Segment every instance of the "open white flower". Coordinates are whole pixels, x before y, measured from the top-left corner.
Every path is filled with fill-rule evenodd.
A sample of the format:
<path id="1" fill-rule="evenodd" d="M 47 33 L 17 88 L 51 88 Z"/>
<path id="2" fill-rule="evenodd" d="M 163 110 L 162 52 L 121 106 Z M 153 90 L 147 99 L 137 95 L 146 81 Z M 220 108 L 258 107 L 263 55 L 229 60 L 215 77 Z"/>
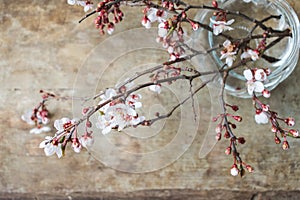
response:
<path id="1" fill-rule="evenodd" d="M 158 21 L 160 23 L 166 21 L 167 17 L 167 12 L 163 10 L 161 10 L 154 8 L 150 8 L 147 13 L 147 16 L 151 23 L 154 23 L 152 22 Z"/>
<path id="2" fill-rule="evenodd" d="M 244 76 L 247 81 L 247 88 L 249 95 L 253 96 L 253 92 L 266 93 L 265 90 L 266 92 L 263 82 L 267 80 L 267 75 L 263 69 L 257 69 L 253 70 L 249 69 L 245 69 L 243 73 Z"/>
<path id="3" fill-rule="evenodd" d="M 248 49 L 248 50 L 242 53 L 241 55 L 241 59 L 251 58 L 253 61 L 257 61 L 255 60 L 259 59 L 259 58 L 258 54 L 259 55 L 258 51 L 253 50 L 255 51 L 251 50 L 253 49 Z"/>
<path id="4" fill-rule="evenodd" d="M 258 111 L 255 115 L 255 120 L 257 124 L 267 124 L 269 120 L 268 116 L 264 113 L 266 112 L 260 111 Z"/>
<path id="5" fill-rule="evenodd" d="M 248 80 L 247 85 L 248 94 L 252 96 L 253 94 L 253 92 L 259 92 L 259 93 L 263 92 L 265 88 L 264 89 L 264 84 L 262 82 L 258 81 L 249 81 Z"/>
<path id="6" fill-rule="evenodd" d="M 242 0 L 246 3 L 249 3 L 253 0 Z"/>
<path id="7" fill-rule="evenodd" d="M 158 21 L 160 23 L 165 22 L 167 18 L 167 12 L 163 10 L 161 10 L 154 8 L 149 8 L 145 16 L 143 17 L 142 21 L 142 25 L 146 28 L 148 29 L 151 28 L 151 23 Z"/>
<path id="8" fill-rule="evenodd" d="M 215 21 L 214 19 L 210 18 L 210 21 L 213 25 L 213 31 L 214 35 L 218 35 L 223 32 L 226 31 L 230 31 L 235 29 L 231 27 L 229 26 L 233 24 L 235 20 L 233 19 L 230 20 L 226 22 L 227 21 Z"/>
<path id="9" fill-rule="evenodd" d="M 113 105 L 108 108 L 105 113 L 105 115 L 101 115 L 98 117 L 98 121 L 96 124 L 97 128 L 102 129 L 102 134 L 106 134 L 110 132 L 113 128 L 117 128 L 119 132 L 120 131 L 122 130 L 127 126 L 129 126 L 136 125 L 141 122 L 144 118 L 138 116 L 135 110 L 130 106 L 126 104 L 120 103 Z"/>
<path id="10" fill-rule="evenodd" d="M 232 43 L 228 40 L 226 40 L 223 44 L 224 48 L 221 52 L 221 56 L 220 59 L 223 60 L 221 59 L 226 59 L 225 62 L 229 67 L 232 66 L 233 62 L 236 58 L 237 51 L 236 53 L 235 49 L 235 46 L 231 44 Z"/>
<path id="11" fill-rule="evenodd" d="M 167 36 L 168 32 L 168 26 L 164 23 L 166 22 L 161 22 L 160 24 L 159 22 L 158 29 L 158 36 L 164 38 Z"/>
<path id="12" fill-rule="evenodd" d="M 60 143 L 54 144 L 53 145 L 52 137 L 48 136 L 46 136 L 44 141 L 43 141 L 39 144 L 39 148 L 44 148 L 44 152 L 46 156 L 50 156 L 56 153 L 56 155 L 59 157 L 57 158 L 61 158 L 63 154 L 61 145 Z"/>
<path id="13" fill-rule="evenodd" d="M 54 126 L 57 130 L 57 132 L 62 132 L 64 131 L 69 127 L 75 124 L 76 122 L 76 120 L 72 119 L 74 120 L 72 120 L 68 118 L 61 118 L 63 119 L 55 120 L 54 125 Z"/>

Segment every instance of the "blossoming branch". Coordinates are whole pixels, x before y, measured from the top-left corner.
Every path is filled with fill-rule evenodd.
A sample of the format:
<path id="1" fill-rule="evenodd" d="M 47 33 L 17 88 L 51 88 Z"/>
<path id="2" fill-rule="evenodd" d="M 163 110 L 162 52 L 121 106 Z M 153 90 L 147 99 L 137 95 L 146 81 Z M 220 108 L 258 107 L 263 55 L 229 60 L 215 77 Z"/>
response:
<path id="1" fill-rule="evenodd" d="M 276 29 L 265 24 L 270 20 L 280 20 L 281 15 L 271 15 L 263 19 L 257 19 L 240 12 L 223 9 L 218 5 L 217 1 L 212 1 L 212 5 L 190 5 L 188 1 L 176 0 L 153 1 L 147 0 L 104 0 L 98 3 L 90 1 L 67 0 L 68 4 L 82 6 L 87 15 L 80 20 L 80 22 L 89 17 L 95 16 L 94 24 L 101 34 L 113 34 L 117 26 L 124 18 L 125 13 L 121 9 L 125 6 L 140 6 L 143 13 L 140 17 L 141 25 L 147 29 L 157 26 L 157 38 L 153 38 L 154 42 L 159 42 L 169 55 L 166 61 L 154 67 L 143 70 L 128 78 L 122 83 L 115 86 L 105 86 L 102 91 L 88 99 L 82 96 L 82 101 L 97 100 L 98 105 L 82 108 L 82 115 L 75 119 L 70 119 L 66 117 L 54 121 L 55 132 L 53 136 L 48 136 L 39 144 L 47 156 L 55 154 L 61 158 L 69 144 L 77 154 L 83 148 L 90 148 L 93 144 L 93 134 L 112 134 L 116 131 L 120 132 L 129 127 L 149 126 L 162 119 L 170 117 L 175 110 L 189 101 L 193 104 L 194 95 L 210 83 L 218 81 L 218 74 L 222 77 L 221 90 L 219 97 L 222 108 L 217 116 L 212 119 L 216 124 L 216 140 L 227 139 L 229 144 L 225 149 L 225 154 L 232 155 L 233 161 L 230 171 L 232 176 L 244 175 L 245 169 L 250 172 L 255 169 L 241 158 L 238 147 L 246 142 L 245 138 L 236 134 L 235 130 L 237 123 L 242 121 L 242 117 L 236 114 L 240 107 L 225 101 L 225 86 L 231 72 L 237 69 L 242 69 L 247 92 L 252 98 L 254 109 L 254 120 L 259 124 L 271 124 L 270 130 L 274 135 L 275 144 L 280 144 L 284 150 L 289 149 L 288 137 L 299 138 L 299 132 L 295 129 L 289 128 L 294 126 L 295 120 L 291 117 L 283 118 L 258 96 L 269 98 L 271 93 L 265 86 L 272 71 L 267 66 L 258 68 L 252 64 L 262 59 L 270 63 L 278 62 L 280 58 L 266 54 L 267 50 L 274 48 L 282 39 L 292 37 L 291 27 Z M 189 83 L 190 94 L 166 113 L 158 113 L 152 118 L 147 118 L 139 113 L 139 109 L 143 106 L 143 98 L 139 91 L 147 89 L 163 97 L 163 84 L 172 84 L 177 81 L 185 81 Z M 69 99 L 46 91 L 41 91 L 42 101 L 33 109 L 22 116 L 23 121 L 35 126 L 29 133 L 38 134 L 45 132 L 50 132 L 51 128 L 46 125 L 50 122 L 47 104 L 51 99 Z M 220 39 L 221 43 L 201 51 L 186 43 L 187 30 L 196 31 L 201 29 L 210 33 Z M 208 56 L 215 52 L 224 63 L 218 70 L 200 70 L 202 66 L 197 68 L 187 67 L 182 63 L 200 55 Z M 252 29 L 246 37 L 237 37 L 232 34 L 235 30 L 234 26 L 237 16 L 248 22 L 252 23 Z M 190 15 L 190 10 L 212 10 L 213 12 L 208 24 L 194 19 Z M 93 133 L 90 129 L 94 124 L 99 129 L 99 133 Z M 90 119 L 92 115 L 97 115 L 97 122 L 93 124 Z M 206 81 L 200 82 L 200 77 L 211 77 Z M 84 126 L 84 132 L 78 132 L 78 126 Z M 143 84 L 135 84 L 135 80 L 143 80 Z M 199 82 L 201 86 L 194 87 L 193 82 Z M 251 3 L 251 1 L 244 0 L 245 3 Z M 258 42 L 253 45 L 254 40 Z"/>

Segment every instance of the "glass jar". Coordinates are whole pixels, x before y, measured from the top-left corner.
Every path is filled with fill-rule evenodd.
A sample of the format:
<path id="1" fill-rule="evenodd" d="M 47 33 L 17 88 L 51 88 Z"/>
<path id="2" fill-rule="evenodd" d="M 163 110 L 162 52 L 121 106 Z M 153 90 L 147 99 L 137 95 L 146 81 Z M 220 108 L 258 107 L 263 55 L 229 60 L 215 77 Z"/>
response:
<path id="1" fill-rule="evenodd" d="M 221 1 L 218 1 L 219 8 L 232 11 L 237 11 L 257 20 L 261 20 L 271 15 L 280 15 L 280 19 L 270 19 L 263 24 L 277 30 L 291 29 L 292 37 L 286 37 L 281 40 L 272 47 L 264 52 L 265 55 L 271 56 L 280 59 L 277 61 L 271 63 L 262 58 L 261 58 L 256 61 L 246 63 L 245 67 L 240 67 L 231 71 L 225 87 L 227 92 L 232 95 L 245 98 L 250 97 L 247 91 L 246 84 L 246 80 L 243 75 L 243 70 L 246 68 L 270 68 L 271 73 L 268 77 L 268 82 L 265 83 L 265 86 L 269 91 L 273 89 L 290 75 L 294 69 L 298 61 L 299 55 L 299 21 L 297 15 L 290 5 L 284 0 L 253 0 L 249 2 L 241 0 L 225 0 Z M 235 21 L 231 26 L 235 30 L 223 32 L 226 34 L 235 38 L 245 38 L 249 35 L 255 23 L 244 19 L 240 16 L 227 14 L 227 20 L 234 19 Z M 211 32 L 201 28 L 194 34 L 193 39 L 194 46 L 199 45 L 196 43 L 201 43 L 200 45 L 207 49 L 223 43 L 226 39 L 224 37 L 216 36 Z M 214 10 L 204 9 L 198 12 L 195 18 L 195 20 L 208 24 L 212 27 L 210 19 L 213 15 Z M 217 67 L 219 68 L 224 65 L 224 60 L 220 59 L 220 50 L 211 52 L 211 58 L 205 58 L 205 60 L 210 59 L 211 67 Z M 255 49 L 262 39 L 255 39 L 250 42 L 249 46 L 254 49 Z M 262 34 L 263 30 L 257 27 L 252 33 L 252 35 Z M 198 57 L 197 64 L 203 63 L 203 57 Z M 267 45 L 277 38 L 267 38 Z M 239 61 L 240 53 L 239 53 L 235 62 Z M 199 64 L 199 71 L 201 68 Z"/>

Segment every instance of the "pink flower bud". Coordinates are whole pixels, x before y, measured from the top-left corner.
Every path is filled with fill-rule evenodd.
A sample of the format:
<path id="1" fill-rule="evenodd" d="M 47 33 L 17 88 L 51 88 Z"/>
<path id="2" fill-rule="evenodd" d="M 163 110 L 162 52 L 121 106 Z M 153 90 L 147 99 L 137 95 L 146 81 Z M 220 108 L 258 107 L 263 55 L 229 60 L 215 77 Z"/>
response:
<path id="1" fill-rule="evenodd" d="M 239 122 L 243 121 L 242 120 L 242 117 L 240 116 L 233 116 L 233 120 L 234 119 Z"/>
<path id="2" fill-rule="evenodd" d="M 197 23 L 191 23 L 193 31 L 194 30 L 195 31 L 199 29 L 200 25 Z"/>
<path id="3" fill-rule="evenodd" d="M 298 130 L 292 129 L 288 131 L 290 132 L 289 133 L 293 135 L 293 137 L 299 137 L 299 133 Z"/>
<path id="4" fill-rule="evenodd" d="M 285 150 L 289 149 L 289 143 L 286 141 L 284 141 L 282 146 L 283 150 Z"/>
<path id="5" fill-rule="evenodd" d="M 212 1 L 212 5 L 213 7 L 218 8 L 218 4 L 217 1 L 213 0 L 215 1 Z"/>
<path id="6" fill-rule="evenodd" d="M 92 127 L 92 123 L 91 122 L 87 120 L 86 123 L 86 127 L 88 127 L 88 128 Z"/>
<path id="7" fill-rule="evenodd" d="M 243 138 L 245 137 L 240 137 L 239 136 L 238 141 L 240 144 L 243 144 L 247 141 Z"/>
<path id="8" fill-rule="evenodd" d="M 253 167 L 249 165 L 246 165 L 246 168 L 249 173 L 250 171 L 250 173 L 254 171 Z"/>
<path id="9" fill-rule="evenodd" d="M 280 144 L 281 142 L 281 140 L 276 136 L 274 139 L 274 140 L 276 144 Z"/>
<path id="10" fill-rule="evenodd" d="M 269 98 L 271 96 L 270 91 L 269 91 L 265 89 L 262 91 L 262 95 L 266 98 Z"/>
<path id="11" fill-rule="evenodd" d="M 232 105 L 231 107 L 233 111 L 238 111 L 239 109 L 240 108 L 236 105 Z"/>
<path id="12" fill-rule="evenodd" d="M 269 105 L 265 104 L 262 104 L 261 106 L 263 111 L 269 111 L 269 107 L 270 109 Z"/>
<path id="13" fill-rule="evenodd" d="M 272 126 L 271 130 L 274 134 L 275 133 L 278 131 L 277 127 L 273 126 Z"/>
<path id="14" fill-rule="evenodd" d="M 215 137 L 215 138 L 217 141 L 221 140 L 221 133 L 217 133 Z"/>
<path id="15" fill-rule="evenodd" d="M 220 123 L 215 129 L 216 134 L 217 133 L 221 133 L 222 131 L 222 125 Z"/>
<path id="16" fill-rule="evenodd" d="M 225 153 L 227 155 L 231 154 L 231 147 L 230 146 L 226 148 Z"/>
<path id="17" fill-rule="evenodd" d="M 230 138 L 230 135 L 228 131 L 227 130 L 224 134 L 224 136 L 226 139 Z"/>
<path id="18" fill-rule="evenodd" d="M 294 126 L 295 125 L 295 121 L 294 118 L 288 117 L 290 118 L 286 118 L 285 121 L 285 123 L 289 126 Z"/>

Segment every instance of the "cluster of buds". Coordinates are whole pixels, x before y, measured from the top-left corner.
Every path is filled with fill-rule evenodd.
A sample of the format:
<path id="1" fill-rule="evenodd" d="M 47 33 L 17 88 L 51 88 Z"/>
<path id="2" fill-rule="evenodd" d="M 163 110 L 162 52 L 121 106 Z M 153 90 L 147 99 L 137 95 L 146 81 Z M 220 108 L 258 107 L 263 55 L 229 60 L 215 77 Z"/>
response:
<path id="1" fill-rule="evenodd" d="M 30 133 L 35 134 L 39 134 L 43 132 L 48 132 L 52 129 L 50 127 L 46 126 L 49 122 L 49 112 L 46 106 L 46 102 L 49 98 L 53 98 L 56 96 L 55 95 L 41 90 L 40 93 L 42 93 L 42 101 L 36 107 L 22 115 L 21 118 L 22 120 L 31 125 L 32 125 L 36 126 L 30 130 Z"/>
<path id="2" fill-rule="evenodd" d="M 279 122 L 283 122 L 286 126 L 291 127 L 295 126 L 295 119 L 291 117 L 285 118 L 279 118 L 278 113 L 271 110 L 269 105 L 263 103 L 255 96 L 253 96 L 253 101 L 255 109 L 256 109 L 255 120 L 258 124 L 267 124 L 269 121 L 272 125 L 271 130 L 274 134 L 274 140 L 276 144 L 281 144 L 281 141 L 279 137 L 283 137 L 282 148 L 285 150 L 289 149 L 289 144 L 287 140 L 287 136 L 295 138 L 299 138 L 300 136 L 299 131 L 295 129 L 291 128 L 284 128 L 283 129 Z"/>
<path id="3" fill-rule="evenodd" d="M 105 34 L 104 29 L 106 26 L 106 30 L 108 34 L 112 34 L 115 28 L 115 24 L 121 22 L 124 16 L 124 14 L 120 9 L 120 3 L 113 0 L 103 0 L 103 1 L 99 3 L 95 11 L 99 14 L 98 15 L 94 20 L 95 26 L 100 32 L 100 34 Z M 113 16 L 113 20 L 114 21 L 110 20 L 109 15 L 112 14 Z"/>
<path id="4" fill-rule="evenodd" d="M 237 145 L 240 144 L 244 144 L 246 141 L 244 137 L 236 137 L 233 132 L 232 129 L 236 129 L 236 125 L 230 121 L 229 122 L 229 118 L 230 118 L 238 122 L 242 122 L 242 117 L 238 115 L 234 115 L 227 113 L 224 114 L 221 114 L 216 117 L 213 118 L 214 123 L 215 122 L 219 120 L 221 121 L 218 124 L 215 129 L 216 133 L 215 137 L 217 141 L 221 140 L 222 136 L 222 132 L 224 132 L 224 138 L 229 139 L 229 144 L 227 148 L 226 146 L 225 153 L 227 155 L 232 155 L 233 157 L 234 163 L 232 167 L 231 168 L 230 172 L 232 176 L 237 176 L 239 173 L 242 177 L 244 174 L 244 168 L 245 166 L 248 171 L 249 172 L 253 172 L 253 168 L 249 165 L 244 163 L 239 155 L 238 151 L 237 150 Z M 236 105 L 232 105 L 225 103 L 224 106 L 231 108 L 234 112 L 238 111 L 239 107 Z"/>

